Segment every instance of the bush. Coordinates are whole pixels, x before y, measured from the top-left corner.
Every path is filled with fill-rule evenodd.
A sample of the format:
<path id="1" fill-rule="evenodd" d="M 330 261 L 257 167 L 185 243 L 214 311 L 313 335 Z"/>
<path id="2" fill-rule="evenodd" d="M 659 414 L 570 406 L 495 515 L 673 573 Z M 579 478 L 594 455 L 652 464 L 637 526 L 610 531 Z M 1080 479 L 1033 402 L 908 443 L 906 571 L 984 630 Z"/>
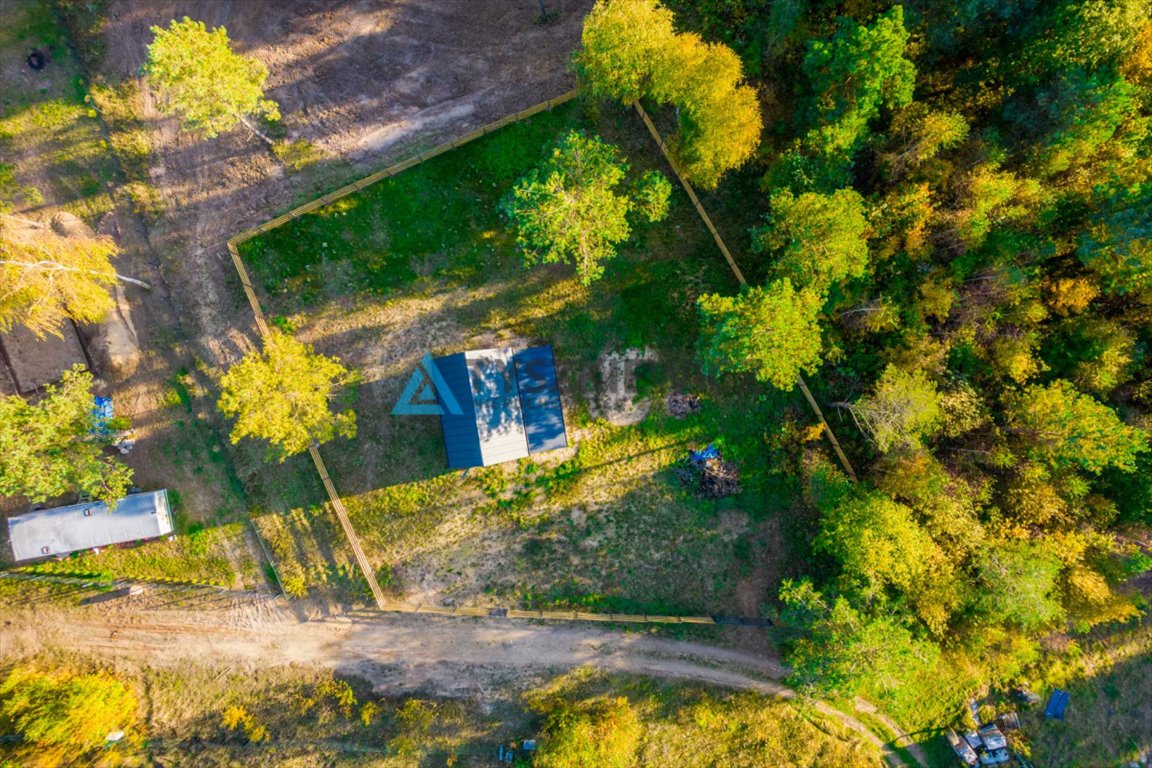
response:
<path id="1" fill-rule="evenodd" d="M 277 141 L 272 146 L 273 153 L 285 166 L 288 170 L 294 172 L 302 170 L 320 161 L 323 157 L 321 150 L 308 140 L 300 139 L 289 141 L 285 139 Z"/>

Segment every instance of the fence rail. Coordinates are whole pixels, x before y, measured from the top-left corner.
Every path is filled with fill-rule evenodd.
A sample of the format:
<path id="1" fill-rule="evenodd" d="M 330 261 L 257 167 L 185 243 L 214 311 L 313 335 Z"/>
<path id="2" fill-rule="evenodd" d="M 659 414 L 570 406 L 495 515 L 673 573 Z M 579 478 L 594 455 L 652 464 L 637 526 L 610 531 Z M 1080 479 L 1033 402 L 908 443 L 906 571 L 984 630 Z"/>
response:
<path id="1" fill-rule="evenodd" d="M 663 138 L 640 102 L 636 101 L 633 105 L 689 197 L 698 214 L 711 234 L 733 273 L 742 287 L 749 285 L 743 274 L 703 206 L 689 181 L 683 176 L 677 162 L 665 143 Z M 818 418 L 842 465 L 854 482 L 858 479 L 854 470 L 818 404 L 812 395 L 802 375 L 798 374 L 798 383 L 805 397 Z"/>

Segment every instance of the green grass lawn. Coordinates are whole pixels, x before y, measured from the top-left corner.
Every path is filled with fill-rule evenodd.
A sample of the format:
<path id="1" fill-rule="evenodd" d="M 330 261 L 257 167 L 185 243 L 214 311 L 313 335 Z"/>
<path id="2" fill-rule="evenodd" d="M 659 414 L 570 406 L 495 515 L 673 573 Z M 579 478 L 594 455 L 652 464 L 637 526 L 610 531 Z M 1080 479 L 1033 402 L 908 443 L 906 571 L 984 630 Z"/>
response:
<path id="1" fill-rule="evenodd" d="M 358 415 L 359 435 L 324 446 L 325 458 L 371 559 L 393 570 L 395 590 L 411 599 L 670 612 L 733 611 L 737 586 L 754 573 L 778 574 L 780 549 L 776 519 L 790 504 L 794 493 L 778 471 L 777 436 L 794 401 L 739 381 L 721 385 L 702 376 L 695 360 L 697 296 L 710 291 L 735 292 L 735 281 L 681 189 L 676 188 L 670 217 L 657 225 L 638 225 L 600 281 L 583 288 L 568 266 L 526 269 L 497 206 L 500 199 L 565 130 L 587 130 L 620 147 L 636 175 L 651 168 L 669 172 L 641 122 L 631 111 L 572 102 L 465 145 L 240 245 L 272 321 L 361 372 L 364 380 L 351 395 Z M 548 342 L 556 353 L 572 449 L 499 467 L 461 473 L 447 471 L 438 418 L 391 416 L 391 410 L 421 356 L 502 345 L 522 346 Z M 653 403 L 647 418 L 634 425 L 609 424 L 598 410 L 602 354 L 643 347 L 658 357 L 640 376 L 640 393 Z M 695 448 L 714 442 L 741 467 L 742 494 L 710 502 L 681 487 L 671 471 Z M 683 420 L 666 415 L 662 399 L 671 391 L 702 394 L 703 409 Z M 286 567 L 318 588 L 341 563 L 331 559 L 322 568 L 311 554 Z M 295 547 L 299 551 L 337 550 L 337 543 Z"/>

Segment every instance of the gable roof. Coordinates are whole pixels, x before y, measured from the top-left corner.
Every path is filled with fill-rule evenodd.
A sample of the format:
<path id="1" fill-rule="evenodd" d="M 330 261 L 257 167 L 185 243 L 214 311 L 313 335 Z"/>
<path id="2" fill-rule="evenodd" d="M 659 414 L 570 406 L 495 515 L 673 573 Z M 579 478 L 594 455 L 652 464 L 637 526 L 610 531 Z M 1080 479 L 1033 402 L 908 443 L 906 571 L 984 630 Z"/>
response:
<path id="1" fill-rule="evenodd" d="M 567 443 L 556 373 L 551 347 L 543 346 L 516 352 L 509 348 L 475 350 L 436 358 L 434 362 L 448 389 L 459 405 L 458 413 L 452 414 L 440 394 L 441 420 L 449 468 L 487 466 L 525 457 L 532 453 L 564 447 Z"/>

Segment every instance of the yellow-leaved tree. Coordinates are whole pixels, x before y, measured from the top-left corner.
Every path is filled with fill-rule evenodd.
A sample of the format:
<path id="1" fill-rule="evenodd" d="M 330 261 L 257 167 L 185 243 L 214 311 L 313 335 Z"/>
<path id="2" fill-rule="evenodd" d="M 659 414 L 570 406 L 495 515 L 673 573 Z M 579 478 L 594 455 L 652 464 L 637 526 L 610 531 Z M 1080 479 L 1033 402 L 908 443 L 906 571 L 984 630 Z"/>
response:
<path id="1" fill-rule="evenodd" d="M 20 765 L 49 766 L 91 764 L 84 760 L 109 742 L 109 737 L 126 736 L 128 744 L 134 741 L 132 731 L 137 721 L 137 697 L 127 685 L 107 673 L 77 674 L 61 671 L 42 671 L 30 665 L 20 665 L 11 670 L 0 686 L 0 714 L 22 738 L 23 744 L 17 748 Z"/>
<path id="2" fill-rule="evenodd" d="M 217 407 L 227 416 L 236 420 L 230 437 L 234 444 L 246 436 L 267 440 L 281 460 L 338 436 L 353 437 L 356 431 L 356 416 L 351 410 L 334 414 L 331 406 L 338 387 L 353 381 L 355 377 L 334 358 L 315 353 L 311 347 L 286 334 L 274 332 L 266 339 L 263 351 L 253 351 L 228 370 L 221 381 L 223 392 Z"/>
<path id="3" fill-rule="evenodd" d="M 740 59 L 727 45 L 706 43 L 696 34 L 675 32 L 672 13 L 653 0 L 600 0 L 587 17 L 576 62 L 583 84 L 596 96 L 610 98 L 629 104 L 645 97 L 676 106 L 679 119 L 679 133 L 669 141 L 685 177 L 705 188 L 714 188 L 723 174 L 749 160 L 758 145 L 763 123 L 755 90 L 744 83 Z"/>
<path id="4" fill-rule="evenodd" d="M 0 332 L 6 332 L 16 325 L 22 325 L 40 338 L 48 334 L 60 335 L 60 324 L 68 318 L 81 323 L 100 323 L 115 303 L 108 289 L 118 280 L 149 288 L 147 283 L 118 274 L 110 261 L 119 252 L 114 242 L 106 236 L 73 235 L 65 237 L 43 223 L 8 215 L 0 216 Z"/>

